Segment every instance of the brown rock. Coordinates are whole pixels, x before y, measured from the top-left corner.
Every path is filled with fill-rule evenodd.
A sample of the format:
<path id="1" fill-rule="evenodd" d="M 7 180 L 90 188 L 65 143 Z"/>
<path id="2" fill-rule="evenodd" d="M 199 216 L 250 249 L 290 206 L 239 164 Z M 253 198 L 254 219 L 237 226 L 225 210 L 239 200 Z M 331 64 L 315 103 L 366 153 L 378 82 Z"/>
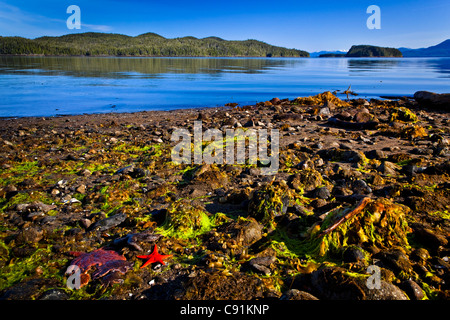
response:
<path id="1" fill-rule="evenodd" d="M 318 298 L 311 294 L 307 292 L 298 290 L 296 289 L 290 289 L 284 293 L 280 299 L 281 300 L 319 300 Z"/>
<path id="2" fill-rule="evenodd" d="M 439 94 L 431 92 L 425 91 L 419 91 L 414 94 L 414 98 L 420 105 L 435 108 L 437 108 L 444 111 L 444 110 L 449 111 L 450 109 L 450 95 L 449 93 L 443 94 Z"/>
<path id="3" fill-rule="evenodd" d="M 39 242 L 44 236 L 44 234 L 43 230 L 37 227 L 29 227 L 19 231 L 19 232 L 16 237 L 16 244 L 30 244 Z"/>

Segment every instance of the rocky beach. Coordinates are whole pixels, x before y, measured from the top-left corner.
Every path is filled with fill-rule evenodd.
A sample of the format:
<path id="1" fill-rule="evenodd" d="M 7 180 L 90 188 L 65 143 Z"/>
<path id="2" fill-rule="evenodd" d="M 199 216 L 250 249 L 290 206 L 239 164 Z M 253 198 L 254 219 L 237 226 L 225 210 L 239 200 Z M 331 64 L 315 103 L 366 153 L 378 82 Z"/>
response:
<path id="1" fill-rule="evenodd" d="M 233 104 L 213 108 L 7 119 L 0 119 L 0 300 L 98 300 L 205 300 L 214 299 L 237 300 L 263 299 L 274 300 L 450 300 L 450 103 L 448 95 L 416 92 L 414 98 L 376 99 L 341 99 L 328 91 L 318 95 L 289 100 L 282 97 L 245 106 Z M 279 129 L 279 169 L 274 175 L 260 175 L 261 164 L 177 164 L 172 161 L 171 151 L 176 144 L 171 135 L 178 127 L 192 131 L 195 120 L 201 121 L 204 129 Z"/>

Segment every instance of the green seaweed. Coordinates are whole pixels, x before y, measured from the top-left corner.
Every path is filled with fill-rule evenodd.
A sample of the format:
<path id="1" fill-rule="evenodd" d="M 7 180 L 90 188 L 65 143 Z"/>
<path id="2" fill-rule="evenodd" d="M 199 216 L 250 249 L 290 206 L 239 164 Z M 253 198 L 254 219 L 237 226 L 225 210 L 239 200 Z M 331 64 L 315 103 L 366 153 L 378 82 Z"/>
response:
<path id="1" fill-rule="evenodd" d="M 265 226 L 271 228 L 275 226 L 275 217 L 280 216 L 286 212 L 286 208 L 293 197 L 291 190 L 287 186 L 286 184 L 280 185 L 274 184 L 273 182 L 265 185 L 255 192 L 254 193 L 252 198 L 250 201 L 248 211 L 250 216 L 254 218 Z"/>
<path id="2" fill-rule="evenodd" d="M 188 199 L 181 199 L 172 203 L 167 210 L 165 221 L 163 223 L 156 231 L 161 234 L 170 237 L 182 239 L 186 239 L 193 238 L 210 230 L 214 226 L 213 221 L 203 209 L 194 205 Z"/>
<path id="3" fill-rule="evenodd" d="M 390 122 L 395 121 L 410 122 L 415 123 L 419 120 L 418 119 L 417 115 L 415 114 L 409 109 L 405 107 L 398 107 L 400 108 L 395 108 L 391 115 Z"/>
<path id="4" fill-rule="evenodd" d="M 35 276 L 34 275 L 38 267 L 40 271 L 39 278 L 50 278 L 59 280 L 63 283 L 63 277 L 60 271 L 62 266 L 67 263 L 67 259 L 63 258 L 55 259 L 52 252 L 52 245 L 47 245 L 46 247 L 37 249 L 34 253 L 27 257 L 23 258 L 10 258 L 9 263 L 0 268 L 0 291 L 13 285 L 27 278 Z M 5 247 L 9 251 L 5 244 L 1 242 L 3 247 Z"/>

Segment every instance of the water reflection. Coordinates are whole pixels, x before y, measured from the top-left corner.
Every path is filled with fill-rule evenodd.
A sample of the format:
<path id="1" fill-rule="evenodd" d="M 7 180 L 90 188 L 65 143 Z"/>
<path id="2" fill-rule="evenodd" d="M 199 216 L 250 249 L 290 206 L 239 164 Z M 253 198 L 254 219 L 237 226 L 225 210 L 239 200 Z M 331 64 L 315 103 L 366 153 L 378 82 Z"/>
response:
<path id="1" fill-rule="evenodd" d="M 301 59 L 264 59 L 252 58 L 248 59 L 232 58 L 139 58 L 91 57 L 22 57 L 0 56 L 0 74 L 32 74 L 39 73 L 45 75 L 64 75 L 78 77 L 103 77 L 116 79 L 125 78 L 156 78 L 164 74 L 207 74 L 212 76 L 227 73 L 235 73 L 258 74 L 273 68 L 291 68 L 296 65 L 306 63 Z"/>
<path id="2" fill-rule="evenodd" d="M 427 62 L 429 68 L 431 68 L 436 71 L 445 74 L 442 76 L 447 78 L 450 77 L 450 58 L 436 58 L 438 59 L 429 60 L 424 62 Z"/>
<path id="3" fill-rule="evenodd" d="M 382 72 L 387 69 L 391 69 L 397 67 L 400 62 L 400 59 L 348 59 L 347 62 L 348 68 L 350 72 L 358 72 L 373 71 L 377 71 Z"/>
<path id="4" fill-rule="evenodd" d="M 424 71 L 429 70 L 443 74 L 439 77 L 450 77 L 450 58 L 406 58 L 402 59 L 396 58 L 384 58 L 362 59 L 357 58 L 355 59 L 347 59 L 347 66 L 350 73 L 360 73 L 369 71 L 372 72 L 384 72 L 390 69 L 410 69 L 415 71 L 420 70 Z"/>

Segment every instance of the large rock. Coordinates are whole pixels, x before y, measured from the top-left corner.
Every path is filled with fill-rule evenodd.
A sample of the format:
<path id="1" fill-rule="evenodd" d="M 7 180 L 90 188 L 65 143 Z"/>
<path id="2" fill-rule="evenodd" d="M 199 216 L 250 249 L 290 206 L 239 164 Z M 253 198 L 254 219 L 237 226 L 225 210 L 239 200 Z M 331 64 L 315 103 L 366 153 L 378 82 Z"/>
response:
<path id="1" fill-rule="evenodd" d="M 315 271 L 311 275 L 311 284 L 314 289 L 316 295 L 319 299 L 334 300 L 408 300 L 408 296 L 400 289 L 391 283 L 384 280 L 380 280 L 380 289 L 375 288 L 371 289 L 366 285 L 366 278 L 362 277 L 356 277 L 351 275 L 341 268 L 326 267 Z"/>
<path id="2" fill-rule="evenodd" d="M 414 94 L 414 98 L 420 105 L 438 109 L 443 110 L 449 111 L 450 109 L 450 93 L 440 94 L 435 93 L 426 91 L 419 91 Z"/>

